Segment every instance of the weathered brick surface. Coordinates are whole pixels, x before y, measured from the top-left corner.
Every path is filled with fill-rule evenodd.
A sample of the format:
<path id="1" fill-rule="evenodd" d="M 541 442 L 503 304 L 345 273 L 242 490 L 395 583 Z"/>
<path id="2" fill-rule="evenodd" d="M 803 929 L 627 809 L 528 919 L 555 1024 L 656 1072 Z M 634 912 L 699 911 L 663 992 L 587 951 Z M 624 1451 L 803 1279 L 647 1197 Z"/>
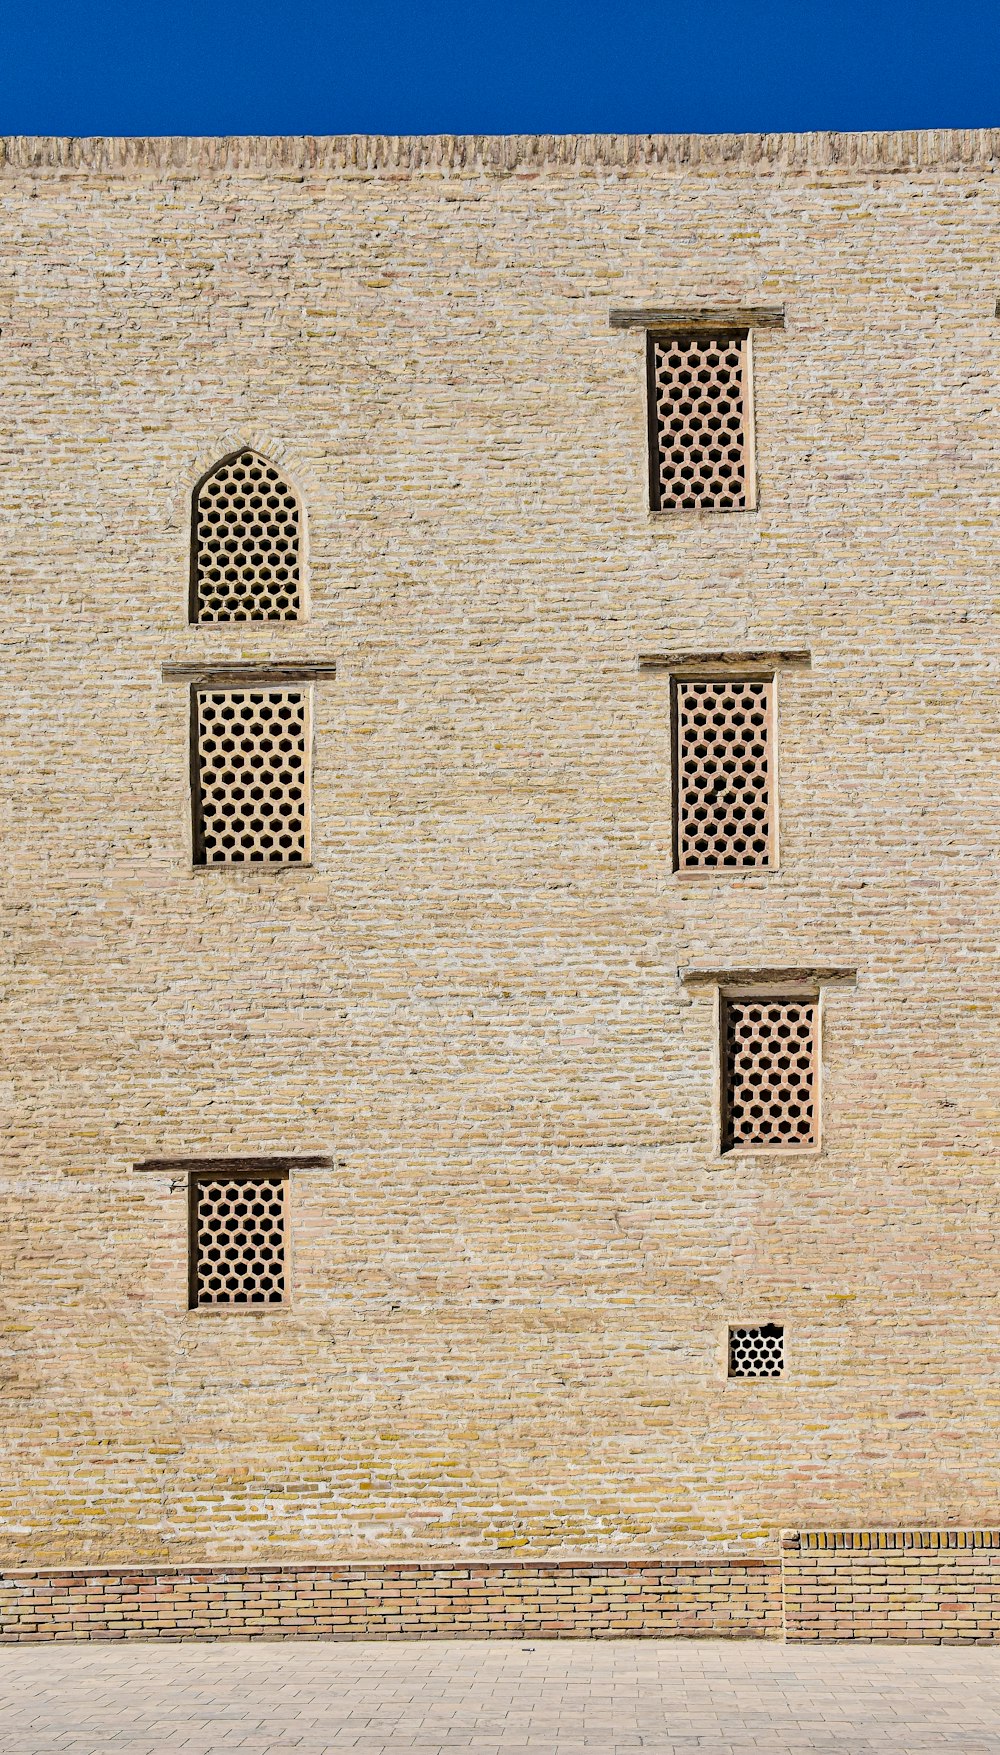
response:
<path id="1" fill-rule="evenodd" d="M 3 428 L 3 1051 L 0 1543 L 10 1566 L 273 1563 L 776 1552 L 781 1526 L 986 1525 L 994 1514 L 997 1423 L 998 718 L 996 253 L 1000 136 L 982 133 L 759 141 L 9 143 L 1 166 L 0 417 Z M 237 659 L 337 662 L 337 680 L 316 685 L 312 867 L 263 872 L 191 869 L 185 689 L 161 665 Z M 668 679 L 636 668 L 640 652 L 811 649 L 778 679 L 779 869 L 686 879 L 671 874 Z M 611 305 L 784 304 L 787 324 L 754 336 L 759 511 L 717 516 L 647 514 L 643 334 L 609 329 Z M 715 1000 L 678 969 L 817 963 L 860 970 L 824 999 L 821 1151 L 787 1158 L 715 1153 Z M 189 490 L 212 461 L 243 440 L 277 458 L 301 490 L 309 523 L 311 619 L 268 628 L 187 626 Z M 144 1158 L 326 1153 L 336 1166 L 291 1172 L 292 1304 L 253 1315 L 186 1310 L 186 1193 Z M 773 1383 L 725 1380 L 726 1324 L 783 1322 L 787 1372 Z"/>
<path id="2" fill-rule="evenodd" d="M 668 1563 L 513 1562 L 491 1565 L 317 1566 L 19 1571 L 0 1575 L 0 1640 L 238 1637 L 389 1638 L 435 1637 L 779 1637 L 781 1629 L 780 1568 L 776 1561 L 738 1559 Z"/>
<path id="3" fill-rule="evenodd" d="M 782 1539 L 782 1579 L 784 1636 L 789 1642 L 855 1640 L 870 1642 L 993 1643 L 1000 1639 L 1000 1531 L 880 1531 L 791 1533 Z"/>

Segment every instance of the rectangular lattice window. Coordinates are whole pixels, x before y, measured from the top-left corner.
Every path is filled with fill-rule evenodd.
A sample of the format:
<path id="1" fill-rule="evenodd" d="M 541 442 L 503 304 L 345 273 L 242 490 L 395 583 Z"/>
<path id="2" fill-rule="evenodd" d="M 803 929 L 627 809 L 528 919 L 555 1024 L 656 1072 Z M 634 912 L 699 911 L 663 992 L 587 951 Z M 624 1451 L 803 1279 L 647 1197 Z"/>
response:
<path id="1" fill-rule="evenodd" d="M 286 1201 L 287 1177 L 282 1172 L 244 1173 L 221 1171 L 194 1175 L 190 1185 L 190 1307 L 225 1305 L 274 1305 L 286 1301 Z"/>
<path id="2" fill-rule="evenodd" d="M 651 505 L 653 510 L 742 510 L 754 504 L 751 429 L 750 332 L 741 330 L 713 334 L 704 332 L 670 335 L 650 333 L 647 338 Z"/>
<path id="3" fill-rule="evenodd" d="M 814 998 L 747 998 L 723 1001 L 723 1149 L 813 1147 L 817 1142 L 817 1035 L 818 1001 Z"/>
<path id="4" fill-rule="evenodd" d="M 773 679 L 673 679 L 675 844 L 675 870 L 766 868 L 773 863 L 773 801 L 772 768 Z"/>
<path id="5" fill-rule="evenodd" d="M 729 1329 L 729 1376 L 733 1378 L 756 1378 L 781 1376 L 784 1366 L 784 1328 L 773 1323 L 760 1326 L 735 1327 Z"/>
<path id="6" fill-rule="evenodd" d="M 262 686 L 195 689 L 193 734 L 194 856 L 198 864 L 263 864 L 304 863 L 309 859 L 310 693 L 308 686 Z"/>

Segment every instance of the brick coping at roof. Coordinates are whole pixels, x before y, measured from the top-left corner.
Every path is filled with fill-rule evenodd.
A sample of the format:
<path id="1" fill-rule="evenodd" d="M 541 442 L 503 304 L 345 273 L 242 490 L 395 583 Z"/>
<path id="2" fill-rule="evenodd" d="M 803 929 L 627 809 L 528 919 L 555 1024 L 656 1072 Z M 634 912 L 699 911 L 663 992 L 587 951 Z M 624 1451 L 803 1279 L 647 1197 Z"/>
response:
<path id="1" fill-rule="evenodd" d="M 1000 129 L 939 129 L 887 132 L 772 134 L 693 134 L 659 135 L 605 134 L 388 136 L 384 135 L 312 136 L 10 137 L 0 140 L 0 170 L 135 175 L 146 173 L 193 176 L 244 172 L 254 174 L 401 174 L 411 171 L 507 174 L 568 170 L 699 170 L 759 174 L 771 171 L 905 171 L 1000 166 Z"/>

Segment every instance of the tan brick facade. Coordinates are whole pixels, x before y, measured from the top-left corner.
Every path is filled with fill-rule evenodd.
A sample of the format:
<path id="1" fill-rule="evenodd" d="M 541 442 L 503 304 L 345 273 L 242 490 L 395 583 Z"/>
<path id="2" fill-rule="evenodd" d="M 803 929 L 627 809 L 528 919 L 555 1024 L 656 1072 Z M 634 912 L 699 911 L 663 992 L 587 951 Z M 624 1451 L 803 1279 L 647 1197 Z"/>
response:
<path id="1" fill-rule="evenodd" d="M 781 1527 L 974 1530 L 996 1521 L 998 927 L 997 322 L 1000 133 L 695 140 L 7 142 L 0 171 L 6 245 L 0 276 L 4 513 L 3 1213 L 0 1542 L 11 1569 L 173 1569 L 551 1565 L 591 1557 L 618 1568 L 779 1559 Z M 309 686 L 312 754 L 307 865 L 192 864 L 190 689 L 220 676 Z M 645 311 L 746 317 L 752 352 L 754 510 L 650 514 Z M 671 674 L 774 676 L 772 862 L 764 868 L 673 872 Z M 304 621 L 189 625 L 191 493 L 214 464 L 243 446 L 271 460 L 302 503 Z M 818 998 L 817 1145 L 722 1151 L 719 990 Z M 237 1159 L 287 1169 L 288 1301 L 278 1307 L 189 1309 L 189 1174 Z M 727 1378 L 729 1326 L 783 1325 L 785 1370 L 775 1380 Z"/>

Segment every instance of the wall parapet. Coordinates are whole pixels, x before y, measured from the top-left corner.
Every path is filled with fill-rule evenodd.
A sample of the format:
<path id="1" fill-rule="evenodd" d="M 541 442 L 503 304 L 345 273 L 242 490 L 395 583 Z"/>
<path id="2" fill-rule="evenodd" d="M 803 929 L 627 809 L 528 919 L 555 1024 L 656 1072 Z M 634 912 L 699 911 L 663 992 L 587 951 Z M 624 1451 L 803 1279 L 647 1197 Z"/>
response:
<path id="1" fill-rule="evenodd" d="M 149 137 L 145 138 L 11 136 L 0 140 L 0 169 L 12 171 L 139 175 L 144 173 L 193 176 L 235 173 L 312 175 L 356 173 L 394 175 L 413 171 L 509 174 L 569 169 L 626 171 L 653 168 L 684 171 L 766 172 L 829 169 L 890 172 L 1000 165 L 1000 129 L 939 129 L 887 132 L 816 132 L 796 134 L 603 134 L 527 135 Z"/>

